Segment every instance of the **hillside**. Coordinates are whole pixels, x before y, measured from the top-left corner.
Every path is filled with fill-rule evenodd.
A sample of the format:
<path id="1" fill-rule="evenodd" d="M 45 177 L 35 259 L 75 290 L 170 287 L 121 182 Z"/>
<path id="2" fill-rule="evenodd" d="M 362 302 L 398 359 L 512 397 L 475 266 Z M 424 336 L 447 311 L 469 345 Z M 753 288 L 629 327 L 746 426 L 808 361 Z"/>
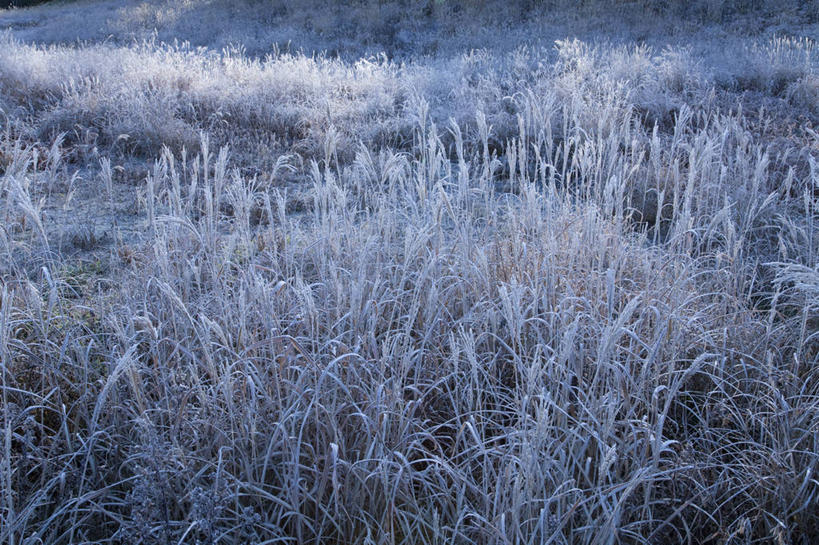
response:
<path id="1" fill-rule="evenodd" d="M 811 2 L 563 2 L 368 2 L 79 0 L 0 11 L 0 543 L 271 543 L 810 544 L 819 532 L 819 217 L 819 9 Z"/>

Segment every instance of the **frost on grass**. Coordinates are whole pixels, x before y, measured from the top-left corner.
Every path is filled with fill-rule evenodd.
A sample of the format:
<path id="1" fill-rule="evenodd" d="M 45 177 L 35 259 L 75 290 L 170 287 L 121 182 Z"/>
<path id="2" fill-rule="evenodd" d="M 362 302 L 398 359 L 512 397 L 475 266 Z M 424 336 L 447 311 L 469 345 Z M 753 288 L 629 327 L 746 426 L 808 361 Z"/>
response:
<path id="1" fill-rule="evenodd" d="M 816 52 L 808 38 L 727 35 L 720 53 L 684 36 L 663 45 L 602 34 L 596 39 L 561 36 L 545 44 L 460 50 L 468 36 L 456 33 L 433 54 L 355 58 L 280 50 L 261 57 L 238 45 L 221 50 L 159 40 L 43 46 L 32 29 L 5 34 L 0 45 L 0 344 L 3 404 L 0 413 L 0 541 L 6 543 L 664 543 L 808 543 L 819 530 L 817 511 L 819 448 L 817 217 Z M 196 2 L 162 9 L 145 4 L 129 15 L 167 25 Z M 714 18 L 685 27 L 695 37 L 713 23 Z M 136 32 L 144 24 L 118 20 Z"/>

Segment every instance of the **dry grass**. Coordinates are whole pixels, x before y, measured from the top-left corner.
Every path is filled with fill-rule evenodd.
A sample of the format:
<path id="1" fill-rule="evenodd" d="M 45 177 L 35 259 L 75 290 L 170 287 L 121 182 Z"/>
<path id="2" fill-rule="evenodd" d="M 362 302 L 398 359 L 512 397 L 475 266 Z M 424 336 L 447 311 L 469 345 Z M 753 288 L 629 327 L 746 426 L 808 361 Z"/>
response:
<path id="1" fill-rule="evenodd" d="M 0 426 L 0 543 L 44 543 L 810 543 L 819 530 L 818 246 L 816 233 L 819 137 L 807 124 L 815 119 L 816 54 L 810 39 L 726 39 L 724 55 L 700 56 L 690 47 L 563 39 L 553 45 L 458 51 L 459 35 L 436 56 L 358 60 L 280 51 L 262 59 L 235 46 L 222 52 L 151 42 L 46 46 L 22 42 L 8 33 L 0 45 L 0 310 L 1 401 Z M 146 4 L 136 18 L 171 16 Z"/>

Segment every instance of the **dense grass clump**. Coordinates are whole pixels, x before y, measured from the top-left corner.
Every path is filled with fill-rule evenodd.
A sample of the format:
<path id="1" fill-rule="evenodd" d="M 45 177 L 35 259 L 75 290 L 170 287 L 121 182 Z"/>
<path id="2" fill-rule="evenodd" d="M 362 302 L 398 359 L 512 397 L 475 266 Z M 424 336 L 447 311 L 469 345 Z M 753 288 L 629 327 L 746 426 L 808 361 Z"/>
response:
<path id="1" fill-rule="evenodd" d="M 248 18 L 250 7 L 201 2 L 127 5 L 87 1 L 71 16 L 64 5 L 0 13 L 7 30 L 0 40 L 0 543 L 588 543 L 811 543 L 819 531 L 819 283 L 817 221 L 819 74 L 811 26 L 797 10 L 780 15 L 792 25 L 790 35 L 768 32 L 763 15 L 746 19 L 753 32 L 691 22 L 664 38 L 632 20 L 589 18 L 572 31 L 574 13 L 561 8 L 516 27 L 484 18 L 485 6 L 467 6 L 476 26 L 448 27 L 447 18 L 406 35 L 407 21 L 363 28 L 358 42 L 343 28 L 324 34 L 325 14 L 291 6 L 291 20 Z M 60 29 L 35 17 L 81 17 L 106 23 Z M 304 41 L 289 47 L 269 39 L 295 30 Z M 118 31 L 109 40 L 96 40 L 100 28 Z"/>

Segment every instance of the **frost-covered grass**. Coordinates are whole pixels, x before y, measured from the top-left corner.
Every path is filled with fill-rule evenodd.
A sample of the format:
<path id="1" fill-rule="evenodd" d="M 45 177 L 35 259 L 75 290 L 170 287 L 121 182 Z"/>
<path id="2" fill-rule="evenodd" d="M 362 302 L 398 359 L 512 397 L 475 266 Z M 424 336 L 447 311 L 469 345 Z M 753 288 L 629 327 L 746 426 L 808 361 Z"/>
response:
<path id="1" fill-rule="evenodd" d="M 13 26 L 0 40 L 0 470 L 0 543 L 811 543 L 819 531 L 819 242 L 816 231 L 819 179 L 819 67 L 811 27 L 795 9 L 770 19 L 747 13 L 744 25 L 774 25 L 750 36 L 708 18 L 682 19 L 675 34 L 642 37 L 651 24 L 591 17 L 574 36 L 565 7 L 517 27 L 488 24 L 489 1 L 463 9 L 484 27 L 480 32 L 440 13 L 410 41 L 373 24 L 357 46 L 350 34 L 317 35 L 316 11 L 291 9 L 290 28 L 276 16 L 254 23 L 243 46 L 242 26 L 219 18 L 232 8 L 240 22 L 251 6 L 200 2 L 134 4 L 87 2 L 0 13 L 0 22 L 52 17 L 49 23 Z M 325 53 L 261 45 L 259 36 L 299 29 Z M 150 39 L 142 40 L 143 21 L 168 21 L 184 13 Z M 395 50 L 360 59 L 381 40 Z M 203 41 L 209 26 L 215 28 L 209 49 L 182 43 Z M 119 35 L 103 41 L 94 33 L 117 27 Z M 469 42 L 484 35 L 488 46 L 474 50 Z M 58 45 L 71 33 L 87 43 Z"/>

